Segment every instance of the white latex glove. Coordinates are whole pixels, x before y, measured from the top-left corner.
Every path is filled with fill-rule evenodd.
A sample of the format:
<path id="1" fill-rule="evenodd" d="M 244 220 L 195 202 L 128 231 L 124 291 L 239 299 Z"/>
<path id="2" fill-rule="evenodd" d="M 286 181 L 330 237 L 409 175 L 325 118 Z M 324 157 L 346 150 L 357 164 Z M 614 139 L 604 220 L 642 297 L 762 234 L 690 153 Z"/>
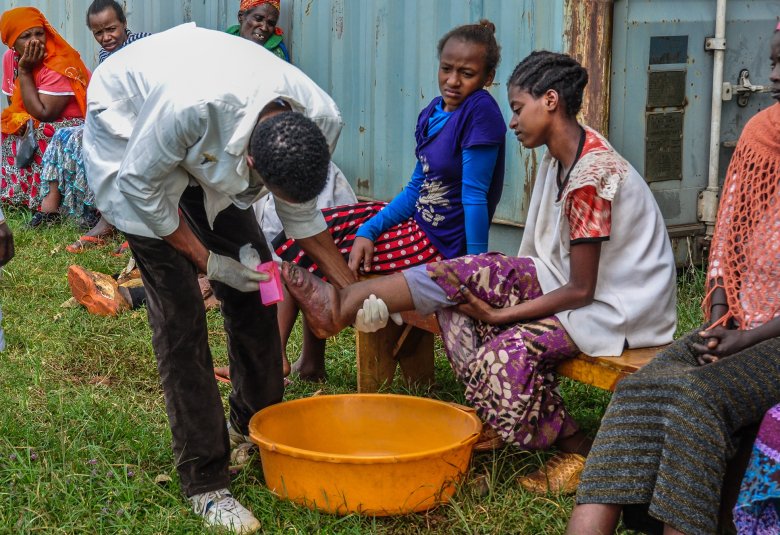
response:
<path id="1" fill-rule="evenodd" d="M 372 333 L 383 328 L 387 325 L 388 318 L 392 319 L 397 325 L 402 325 L 402 320 L 400 314 L 396 313 L 390 314 L 386 305 L 383 300 L 378 298 L 372 293 L 368 298 L 364 300 L 363 307 L 357 311 L 356 319 L 354 324 L 355 328 L 362 332 Z"/>
<path id="2" fill-rule="evenodd" d="M 245 266 L 239 262 L 229 257 L 210 252 L 207 263 L 207 277 L 225 284 L 240 291 L 244 292 L 259 291 L 259 282 L 266 281 L 269 279 L 268 273 L 258 272 Z"/>

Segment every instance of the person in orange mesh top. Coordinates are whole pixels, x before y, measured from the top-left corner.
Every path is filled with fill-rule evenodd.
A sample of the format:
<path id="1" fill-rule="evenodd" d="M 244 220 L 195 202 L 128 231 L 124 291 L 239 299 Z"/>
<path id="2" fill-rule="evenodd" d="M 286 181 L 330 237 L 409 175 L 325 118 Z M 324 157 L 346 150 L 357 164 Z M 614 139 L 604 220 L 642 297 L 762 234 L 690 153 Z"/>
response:
<path id="1" fill-rule="evenodd" d="M 645 531 L 662 533 L 716 534 L 726 461 L 735 453 L 740 428 L 760 421 L 767 410 L 780 402 L 780 178 L 780 104 L 776 103 L 754 116 L 744 128 L 726 175 L 709 261 L 708 290 L 703 307 L 709 325 L 678 340 L 641 370 L 619 383 L 585 465 L 567 534 L 613 533 L 622 512 L 626 527 Z M 780 25 L 771 40 L 771 97 L 780 102 Z"/>

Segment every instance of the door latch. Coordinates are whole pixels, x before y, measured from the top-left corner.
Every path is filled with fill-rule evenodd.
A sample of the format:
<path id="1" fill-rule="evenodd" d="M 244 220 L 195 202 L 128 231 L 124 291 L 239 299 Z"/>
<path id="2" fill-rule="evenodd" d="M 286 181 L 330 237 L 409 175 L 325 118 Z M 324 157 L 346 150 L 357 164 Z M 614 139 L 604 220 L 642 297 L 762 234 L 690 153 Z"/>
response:
<path id="1" fill-rule="evenodd" d="M 738 80 L 738 84 L 732 84 L 728 82 L 724 82 L 722 86 L 722 100 L 729 101 L 736 95 L 737 104 L 741 107 L 747 106 L 750 96 L 755 93 L 762 93 L 770 91 L 766 86 L 752 84 L 749 77 L 750 73 L 747 69 L 742 69 L 739 74 Z"/>

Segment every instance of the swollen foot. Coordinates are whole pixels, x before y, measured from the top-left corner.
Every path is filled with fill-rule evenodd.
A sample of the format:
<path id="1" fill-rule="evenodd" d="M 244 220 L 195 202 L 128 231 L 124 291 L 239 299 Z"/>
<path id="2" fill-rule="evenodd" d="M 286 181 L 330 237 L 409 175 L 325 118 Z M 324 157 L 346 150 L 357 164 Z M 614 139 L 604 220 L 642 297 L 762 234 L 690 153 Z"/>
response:
<path id="1" fill-rule="evenodd" d="M 347 324 L 342 325 L 339 319 L 339 301 L 336 289 L 331 285 L 323 281 L 307 271 L 285 261 L 282 265 L 281 274 L 287 288 L 293 298 L 298 304 L 306 319 L 308 326 L 317 337 L 324 339 L 334 335 L 341 331 Z"/>

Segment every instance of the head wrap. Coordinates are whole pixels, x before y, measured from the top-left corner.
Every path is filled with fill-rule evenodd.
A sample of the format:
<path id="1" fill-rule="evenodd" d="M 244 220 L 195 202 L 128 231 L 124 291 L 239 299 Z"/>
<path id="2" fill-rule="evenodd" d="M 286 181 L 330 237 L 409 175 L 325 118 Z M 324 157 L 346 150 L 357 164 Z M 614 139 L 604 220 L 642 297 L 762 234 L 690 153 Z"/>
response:
<path id="1" fill-rule="evenodd" d="M 6 11 L 0 15 L 0 39 L 11 49 L 22 33 L 34 27 L 43 27 L 46 33 L 46 54 L 43 60 L 35 69 L 36 73 L 43 66 L 69 78 L 77 102 L 82 113 L 86 113 L 86 88 L 91 74 L 81 59 L 79 53 L 64 40 L 38 9 L 31 7 L 20 7 Z M 30 117 L 23 103 L 19 80 L 17 76 L 10 105 L 2 112 L 1 131 L 6 134 L 14 134 Z"/>
<path id="2" fill-rule="evenodd" d="M 273 6 L 277 11 L 280 11 L 280 4 L 281 0 L 241 0 L 239 10 L 242 11 L 246 11 L 255 7 L 265 4 L 269 4 Z"/>

